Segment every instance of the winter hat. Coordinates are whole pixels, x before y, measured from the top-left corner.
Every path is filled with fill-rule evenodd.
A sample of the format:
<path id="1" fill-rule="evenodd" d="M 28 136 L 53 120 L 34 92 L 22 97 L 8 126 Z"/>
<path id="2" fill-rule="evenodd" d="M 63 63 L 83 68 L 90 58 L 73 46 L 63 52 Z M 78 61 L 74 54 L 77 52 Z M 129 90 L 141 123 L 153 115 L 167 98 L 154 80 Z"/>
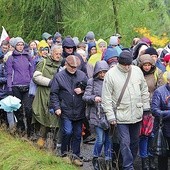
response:
<path id="1" fill-rule="evenodd" d="M 151 46 L 152 43 L 150 39 L 145 37 L 144 37 L 139 40 L 142 42 L 144 42 Z"/>
<path id="2" fill-rule="evenodd" d="M 118 37 L 116 36 L 111 36 L 109 41 L 109 45 L 112 45 L 117 46 L 118 44 Z"/>
<path id="3" fill-rule="evenodd" d="M 155 48 L 151 47 L 150 47 L 145 50 L 145 54 L 156 55 L 158 56 L 158 54 Z"/>
<path id="4" fill-rule="evenodd" d="M 168 62 L 170 61 L 170 53 L 168 53 L 164 56 L 163 61 Z"/>
<path id="5" fill-rule="evenodd" d="M 86 40 L 94 40 L 95 39 L 95 35 L 94 32 L 90 31 L 86 34 Z"/>
<path id="6" fill-rule="evenodd" d="M 94 70 L 93 77 L 97 77 L 95 76 L 101 71 L 108 71 L 109 70 L 109 66 L 106 61 L 102 60 L 101 61 L 97 61 L 95 65 Z"/>
<path id="7" fill-rule="evenodd" d="M 15 39 L 13 36 L 11 39 L 10 37 L 9 44 L 13 47 L 14 47 L 14 43 Z"/>
<path id="8" fill-rule="evenodd" d="M 54 35 L 54 39 L 56 39 L 60 37 L 62 37 L 60 33 L 58 32 L 57 31 Z"/>
<path id="9" fill-rule="evenodd" d="M 149 63 L 154 66 L 155 64 L 155 62 L 150 55 L 151 54 L 144 54 L 140 56 L 139 59 L 139 67 L 142 67 L 144 64 Z"/>
<path id="10" fill-rule="evenodd" d="M 24 40 L 20 37 L 17 37 L 13 39 L 13 47 L 17 47 L 15 46 L 19 43 L 23 43 L 25 46 L 25 44 Z"/>
<path id="11" fill-rule="evenodd" d="M 42 39 L 45 40 L 49 40 L 47 39 L 52 38 L 52 35 L 46 32 L 45 31 L 42 35 Z"/>
<path id="12" fill-rule="evenodd" d="M 76 46 L 80 43 L 80 42 L 78 37 L 74 37 L 72 38 Z"/>
<path id="13" fill-rule="evenodd" d="M 69 55 L 66 59 L 66 61 L 69 65 L 74 67 L 78 67 L 80 64 L 81 63 L 79 58 L 77 56 L 73 55 Z"/>
<path id="14" fill-rule="evenodd" d="M 118 59 L 119 64 L 126 65 L 131 65 L 132 61 L 133 61 L 133 57 L 131 52 L 127 50 L 123 50 L 120 54 L 119 58 Z"/>
<path id="15" fill-rule="evenodd" d="M 49 46 L 46 42 L 45 40 L 41 40 L 38 44 L 37 49 L 38 47 L 38 51 L 40 51 L 41 48 L 49 48 Z"/>
<path id="16" fill-rule="evenodd" d="M 94 47 L 96 47 L 96 43 L 94 42 L 89 42 L 88 45 L 88 53 L 90 53 L 90 50 Z"/>
<path id="17" fill-rule="evenodd" d="M 123 37 L 119 34 L 117 33 L 114 35 L 118 37 L 118 38 L 122 38 Z"/>
<path id="18" fill-rule="evenodd" d="M 108 48 L 108 50 L 107 48 L 104 55 L 104 59 L 107 63 L 107 61 L 112 58 L 117 58 L 118 57 L 118 53 L 116 49 L 112 48 Z"/>

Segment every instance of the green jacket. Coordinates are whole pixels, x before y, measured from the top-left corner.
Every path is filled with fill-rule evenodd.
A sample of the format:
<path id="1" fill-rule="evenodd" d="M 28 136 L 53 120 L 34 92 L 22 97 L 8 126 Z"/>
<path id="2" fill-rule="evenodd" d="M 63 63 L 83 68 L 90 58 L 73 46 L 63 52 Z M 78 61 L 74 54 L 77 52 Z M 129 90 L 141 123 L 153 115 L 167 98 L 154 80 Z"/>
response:
<path id="1" fill-rule="evenodd" d="M 39 63 L 38 64 L 36 70 L 33 75 L 33 80 L 37 85 L 37 89 L 34 100 L 33 101 L 32 107 L 33 109 L 33 123 L 35 123 L 37 121 L 41 124 L 47 127 L 58 127 L 58 118 L 54 113 L 53 115 L 49 113 L 49 106 L 50 88 L 51 80 L 52 80 L 54 75 L 60 67 L 61 61 L 58 62 L 54 61 L 49 57 L 46 59 L 45 59 Z"/>

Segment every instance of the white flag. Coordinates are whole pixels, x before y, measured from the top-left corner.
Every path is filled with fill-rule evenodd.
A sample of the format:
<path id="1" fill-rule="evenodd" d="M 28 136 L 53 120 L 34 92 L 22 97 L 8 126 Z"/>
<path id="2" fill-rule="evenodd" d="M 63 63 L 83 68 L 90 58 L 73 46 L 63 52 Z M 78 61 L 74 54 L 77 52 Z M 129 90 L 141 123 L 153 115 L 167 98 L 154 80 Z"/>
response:
<path id="1" fill-rule="evenodd" d="M 2 31 L 0 41 L 0 46 L 2 42 L 2 41 L 8 39 L 9 37 L 9 36 L 6 31 L 4 27 L 2 25 Z"/>

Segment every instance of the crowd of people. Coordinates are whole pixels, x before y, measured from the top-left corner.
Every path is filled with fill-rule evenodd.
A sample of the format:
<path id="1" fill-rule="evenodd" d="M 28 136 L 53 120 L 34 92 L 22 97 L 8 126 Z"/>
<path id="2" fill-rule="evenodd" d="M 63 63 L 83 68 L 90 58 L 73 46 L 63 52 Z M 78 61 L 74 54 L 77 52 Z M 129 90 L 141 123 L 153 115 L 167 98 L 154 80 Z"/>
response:
<path id="1" fill-rule="evenodd" d="M 81 142 L 87 143 L 94 141 L 94 145 L 92 153 L 92 162 L 95 170 L 100 170 L 100 163 L 98 159 L 104 151 L 105 166 L 109 170 L 120 167 L 125 170 L 133 170 L 135 158 L 139 154 L 142 164 L 142 170 L 158 169 L 163 170 L 168 170 L 168 155 L 159 156 L 156 164 L 155 155 L 150 151 L 150 146 L 153 140 L 155 132 L 158 126 L 160 117 L 163 117 L 163 134 L 170 146 L 170 56 L 170 44 L 163 48 L 154 48 L 151 41 L 146 37 L 138 38 L 134 38 L 130 47 L 123 47 L 121 43 L 121 34 L 115 34 L 111 36 L 108 43 L 102 39 L 96 40 L 94 32 L 89 31 L 81 42 L 77 37 L 66 36 L 64 39 L 58 31 L 53 36 L 45 31 L 42 35 L 42 40 L 33 40 L 27 43 L 20 37 L 15 37 L 2 41 L 0 49 L 0 99 L 4 99 L 8 96 L 15 96 L 21 100 L 21 108 L 16 111 L 10 112 L 5 112 L 2 108 L 0 111 L 0 120 L 1 124 L 6 124 L 11 134 L 18 134 L 36 142 L 39 148 L 45 148 L 49 134 L 54 143 L 53 149 L 60 149 L 60 156 L 68 162 L 82 167 L 83 163 L 81 148 Z M 146 135 L 142 130 L 143 126 L 142 121 L 147 117 L 151 117 L 154 125 L 150 128 L 150 132 Z M 116 164 L 118 159 L 119 165 Z"/>

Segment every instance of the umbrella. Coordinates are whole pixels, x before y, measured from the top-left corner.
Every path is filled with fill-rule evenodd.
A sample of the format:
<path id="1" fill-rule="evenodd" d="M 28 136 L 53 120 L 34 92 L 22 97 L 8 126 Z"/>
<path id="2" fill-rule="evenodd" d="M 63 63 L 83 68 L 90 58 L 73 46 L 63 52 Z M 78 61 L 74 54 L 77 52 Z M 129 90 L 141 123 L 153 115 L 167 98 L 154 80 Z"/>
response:
<path id="1" fill-rule="evenodd" d="M 2 109 L 7 112 L 12 112 L 18 110 L 21 106 L 20 101 L 21 103 L 21 100 L 14 96 L 7 96 L 7 97 L 1 100 L 0 101 L 0 109 Z"/>

